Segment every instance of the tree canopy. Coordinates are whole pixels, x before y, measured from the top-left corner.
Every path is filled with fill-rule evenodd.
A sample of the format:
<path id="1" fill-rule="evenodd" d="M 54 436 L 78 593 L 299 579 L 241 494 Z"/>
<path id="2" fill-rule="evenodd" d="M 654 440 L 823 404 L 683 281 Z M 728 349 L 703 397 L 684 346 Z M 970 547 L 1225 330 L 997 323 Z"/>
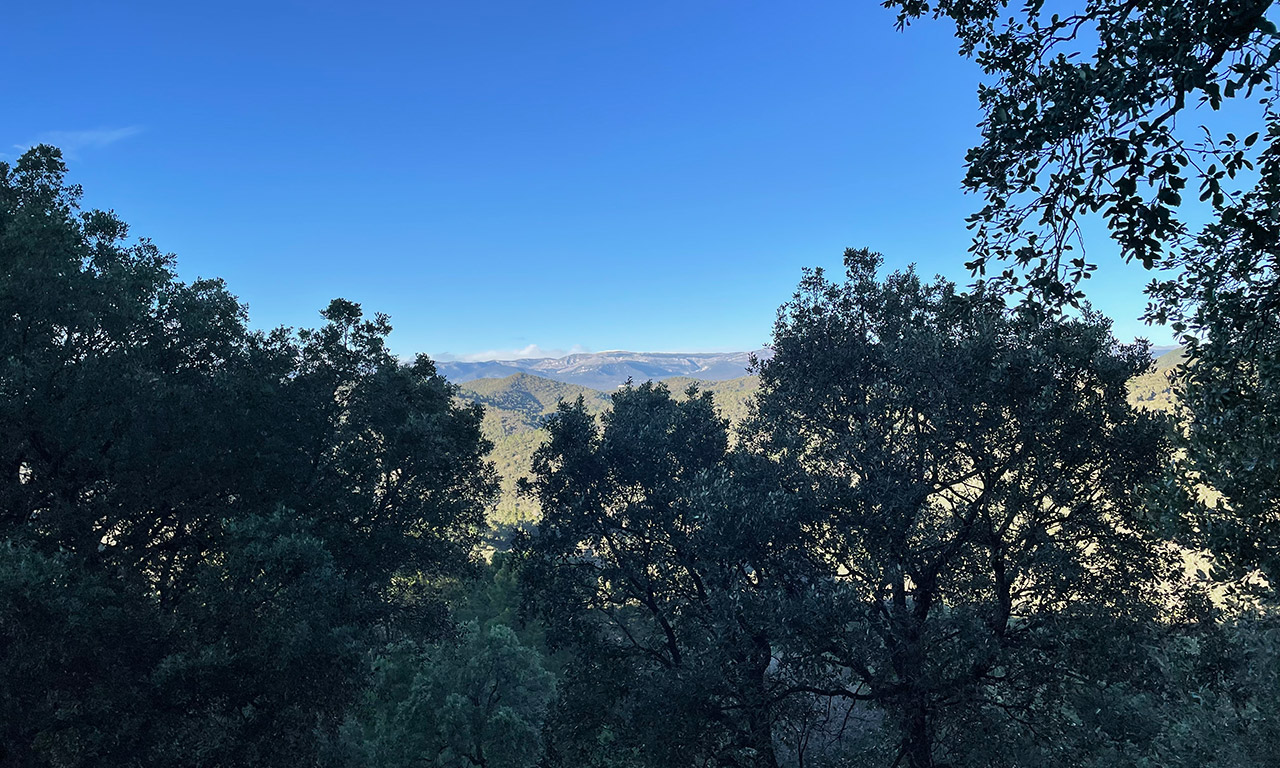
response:
<path id="1" fill-rule="evenodd" d="M 0 766 L 363 765 L 501 768 L 729 768 L 1251 766 L 1274 762 L 1280 643 L 1275 600 L 1280 579 L 1280 125 L 1273 82 L 1280 60 L 1271 0 L 1031 0 L 887 0 L 903 27 L 926 15 L 953 20 L 961 50 L 984 69 L 982 143 L 967 155 L 966 188 L 981 195 L 967 289 L 905 269 L 885 276 L 877 253 L 846 250 L 842 277 L 811 269 L 777 315 L 769 358 L 754 362 L 756 378 L 724 384 L 720 402 L 695 381 L 632 384 L 597 396 L 528 377 L 453 387 L 425 355 L 403 362 L 388 350 L 389 319 L 341 298 L 327 304 L 316 328 L 254 330 L 245 307 L 219 279 L 178 280 L 174 259 L 107 211 L 84 210 L 58 149 L 40 145 L 0 169 Z M 1185 348 L 1172 370 L 1167 413 L 1132 408 L 1132 383 L 1152 373 L 1147 343 L 1121 344 L 1081 288 L 1094 269 L 1082 249 L 1081 224 L 1099 215 L 1124 257 L 1156 270 L 1145 318 L 1170 325 Z M 515 543 L 484 563 L 486 517 L 501 489 Z M 485 435 L 506 440 L 518 428 L 498 479 Z M 1201 139 L 1186 119 L 1215 112 Z"/>
<path id="2" fill-rule="evenodd" d="M 1160 609 L 1157 585 L 1173 566 L 1144 509 L 1143 487 L 1157 479 L 1166 446 L 1163 417 L 1135 412 L 1127 403 L 1127 381 L 1148 365 L 1145 346 L 1121 347 L 1094 313 L 1072 320 L 1009 310 L 997 294 L 964 294 L 945 281 L 926 284 L 909 271 L 879 279 L 877 255 L 850 250 L 847 280 L 835 284 L 815 270 L 780 315 L 770 360 L 760 364 L 761 397 L 734 450 L 707 397 L 677 401 L 659 384 L 623 389 L 598 426 L 582 404 L 563 406 L 549 424 L 550 440 L 537 454 L 531 485 L 546 516 L 520 549 L 532 605 L 551 625 L 550 639 L 574 653 L 568 740 L 581 746 L 626 724 L 625 742 L 644 764 L 776 765 L 796 760 L 835 760 L 887 751 L 909 766 L 995 765 L 1089 748 L 1069 737 L 1077 717 L 1089 720 L 1116 742 L 1129 737 L 1108 720 L 1096 688 L 1126 678 L 1143 631 Z M 1001 736 L 995 744 L 967 738 L 974 731 Z M 867 732 L 891 734 L 887 746 Z"/>
<path id="3" fill-rule="evenodd" d="M 1270 14 L 1272 0 L 1092 0 L 1067 4 L 909 0 L 887 0 L 884 6 L 898 9 L 900 27 L 926 15 L 953 20 L 962 55 L 972 56 L 988 77 L 978 89 L 983 112 L 982 143 L 968 153 L 965 187 L 984 196 L 986 205 L 971 218 L 977 234 L 971 267 L 983 272 L 991 261 L 1007 261 L 1027 269 L 1032 288 L 1051 299 L 1069 298 L 1076 282 L 1094 269 L 1083 253 L 1069 254 L 1084 215 L 1102 214 L 1125 259 L 1137 259 L 1149 267 L 1173 257 L 1186 232 L 1183 194 L 1192 180 L 1198 183 L 1194 194 L 1221 214 L 1239 209 L 1240 197 L 1230 184 L 1273 152 L 1275 115 L 1273 79 L 1280 63 L 1280 36 Z M 1200 105 L 1217 112 L 1234 103 L 1224 135 L 1207 137 L 1184 123 Z M 1002 275 L 1012 283 L 1020 277 L 1011 269 Z M 1260 187 L 1272 184 L 1264 167 Z"/>
<path id="4" fill-rule="evenodd" d="M 1165 498 L 1178 510 L 1179 538 L 1188 546 L 1210 548 L 1224 577 L 1237 578 L 1259 570 L 1274 582 L 1280 555 L 1273 543 L 1280 523 L 1277 370 L 1277 313 L 1280 308 L 1280 116 L 1275 85 L 1280 68 L 1280 42 L 1273 0 L 1093 0 L 1063 3 L 956 2 L 952 0 L 887 0 L 884 5 L 898 10 L 900 27 L 927 15 L 954 21 L 961 54 L 975 58 L 986 76 L 977 93 L 984 113 L 981 143 L 968 153 L 965 187 L 983 196 L 984 206 L 969 219 L 975 235 L 970 268 L 980 275 L 996 271 L 995 285 L 1023 292 L 1024 299 L 1054 307 L 1083 300 L 1082 282 L 1096 267 L 1085 254 L 1081 225 L 1089 216 L 1101 216 L 1123 259 L 1161 270 L 1149 287 L 1148 321 L 1169 325 L 1187 352 L 1178 393 L 1186 429 L 1172 483 L 1181 489 Z"/>
<path id="5" fill-rule="evenodd" d="M 0 459 L 0 534 L 5 540 L 0 622 L 0 762 L 7 765 L 181 762 L 210 765 L 298 763 L 320 732 L 336 723 L 362 675 L 362 655 L 377 633 L 409 629 L 430 635 L 446 628 L 433 584 L 464 574 L 495 483 L 480 430 L 480 410 L 456 403 L 453 389 L 424 357 L 403 365 L 386 350 L 387 318 L 367 318 L 355 303 L 335 299 L 317 329 L 252 331 L 244 308 L 219 280 L 178 281 L 170 258 L 145 239 L 128 245 L 126 225 L 107 211 L 82 211 L 58 151 L 42 145 L 0 168 Z"/>

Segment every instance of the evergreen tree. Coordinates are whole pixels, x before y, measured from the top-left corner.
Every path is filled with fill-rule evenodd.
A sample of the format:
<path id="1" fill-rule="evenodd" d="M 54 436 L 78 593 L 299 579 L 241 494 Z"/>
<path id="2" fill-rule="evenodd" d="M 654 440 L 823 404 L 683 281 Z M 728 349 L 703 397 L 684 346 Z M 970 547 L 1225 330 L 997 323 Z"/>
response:
<path id="1" fill-rule="evenodd" d="M 939 765 L 1017 765 L 1065 754 L 1082 722 L 1099 738 L 1128 738 L 1095 693 L 1110 681 L 1128 679 L 1142 626 L 1159 615 L 1158 584 L 1170 567 L 1144 513 L 1143 488 L 1155 479 L 1167 450 L 1166 427 L 1157 416 L 1135 412 L 1128 406 L 1126 382 L 1149 364 L 1145 346 L 1119 346 L 1102 317 L 1087 311 L 1075 319 L 1006 308 L 1003 298 L 980 287 L 966 295 L 944 280 L 924 284 L 911 270 L 878 279 L 879 256 L 865 251 L 847 251 L 847 280 L 835 283 L 814 270 L 779 314 L 771 359 L 760 366 L 761 397 L 747 442 L 791 472 L 793 489 L 816 497 L 819 531 L 805 551 L 825 578 L 815 583 L 826 609 L 807 623 L 804 642 L 816 666 L 830 670 L 829 689 L 854 702 L 870 702 L 886 713 L 902 762 L 915 768 Z"/>
<path id="2" fill-rule="evenodd" d="M 364 653 L 381 635 L 408 630 L 430 637 L 448 629 L 434 585 L 464 573 L 495 482 L 480 432 L 480 409 L 458 406 L 453 389 L 424 357 L 404 366 L 386 350 L 387 318 L 365 319 L 358 305 L 337 299 L 323 312 L 324 326 L 299 332 L 249 330 L 245 309 L 218 280 L 177 281 L 171 259 L 145 239 L 128 245 L 126 225 L 109 212 L 79 210 L 80 189 L 67 183 L 59 151 L 43 145 L 0 167 L 0 404 L 0 535 L 6 562 L 0 573 L 0 765 L 293 765 L 307 761 L 319 734 L 333 727 L 360 685 Z"/>

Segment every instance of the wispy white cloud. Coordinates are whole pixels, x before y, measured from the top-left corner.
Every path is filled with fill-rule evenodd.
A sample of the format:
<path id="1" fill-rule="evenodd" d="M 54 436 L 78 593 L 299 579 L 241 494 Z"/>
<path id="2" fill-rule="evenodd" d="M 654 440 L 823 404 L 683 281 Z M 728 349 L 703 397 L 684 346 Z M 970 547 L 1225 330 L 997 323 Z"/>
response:
<path id="1" fill-rule="evenodd" d="M 444 361 L 467 362 L 481 362 L 541 358 L 557 358 L 572 354 L 590 352 L 584 345 L 574 345 L 568 349 L 543 348 L 536 344 L 531 344 L 519 349 L 493 350 L 457 355 L 447 353 L 436 356 L 438 360 Z"/>
<path id="2" fill-rule="evenodd" d="M 32 141 L 11 145 L 18 155 L 39 144 L 49 144 L 62 150 L 64 157 L 74 159 L 81 151 L 100 149 L 137 135 L 144 129 L 140 126 L 134 125 L 121 127 L 66 131 L 48 131 L 40 134 Z"/>

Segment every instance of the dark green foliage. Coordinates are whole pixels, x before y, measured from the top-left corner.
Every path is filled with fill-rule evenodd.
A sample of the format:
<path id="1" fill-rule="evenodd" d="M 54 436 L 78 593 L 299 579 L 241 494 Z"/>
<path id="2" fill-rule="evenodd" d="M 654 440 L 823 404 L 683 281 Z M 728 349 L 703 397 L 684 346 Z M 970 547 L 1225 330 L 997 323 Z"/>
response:
<path id="1" fill-rule="evenodd" d="M 967 188 L 983 193 L 987 205 L 970 220 L 977 231 L 971 268 L 982 273 L 996 260 L 1014 264 L 998 278 L 1005 285 L 1028 289 L 1029 299 L 1056 305 L 1081 299 L 1078 283 L 1094 269 L 1082 253 L 1070 253 L 1084 216 L 1101 214 L 1123 257 L 1170 269 L 1150 286 L 1149 320 L 1171 325 L 1186 349 L 1188 365 L 1177 395 L 1188 430 L 1167 503 L 1179 509 L 1181 539 L 1214 550 L 1223 576 L 1236 580 L 1257 569 L 1275 579 L 1280 556 L 1272 544 L 1280 527 L 1280 408 L 1277 397 L 1280 236 L 1280 120 L 1275 83 L 1280 67 L 1280 43 L 1273 0 L 1108 0 L 1062 4 L 1028 3 L 1015 10 L 1006 2 L 887 0 L 904 24 L 927 13 L 953 19 L 963 54 L 974 56 L 989 77 L 978 91 L 985 113 L 982 143 L 968 154 Z M 1192 109 L 1218 113 L 1200 118 L 1214 125 L 1196 130 Z M 1186 220 L 1204 217 L 1209 222 L 1195 238 Z"/>
<path id="2" fill-rule="evenodd" d="M 335 299 L 317 330 L 250 332 L 243 308 L 216 279 L 183 284 L 172 275 L 172 260 L 146 241 L 125 245 L 126 226 L 109 213 L 77 211 L 79 189 L 67 185 L 58 151 L 43 146 L 0 168 L 0 447 L 0 537 L 7 541 L 0 593 L 0 685 L 5 733 L 0 765 L 305 764 L 320 732 L 334 725 L 361 682 L 364 652 L 379 633 L 411 630 L 430 636 L 447 628 L 432 584 L 457 576 L 467 566 L 494 482 L 480 435 L 480 409 L 456 405 L 455 392 L 425 357 L 403 366 L 386 351 L 387 318 L 365 319 L 358 305 Z"/>
<path id="3" fill-rule="evenodd" d="M 878 256 L 849 250 L 847 282 L 830 283 L 821 272 L 810 273 L 781 313 L 774 335 L 774 357 L 762 366 L 759 414 L 749 427 L 750 443 L 794 469 L 796 489 L 816 494 L 822 534 L 808 552 L 826 572 L 827 614 L 807 623 L 808 643 L 838 675 L 831 685 L 883 707 L 896 731 L 904 764 L 1019 764 L 1028 749 L 1053 749 L 1068 736 L 1075 689 L 1123 676 L 1130 630 L 1156 616 L 1155 584 L 1169 567 L 1146 532 L 1141 488 L 1155 478 L 1165 452 L 1165 425 L 1128 407 L 1126 383 L 1150 364 L 1146 348 L 1118 346 L 1104 320 L 1090 312 L 1073 321 L 1006 309 L 1003 300 L 981 288 L 964 295 L 944 280 L 925 285 L 911 271 L 877 280 Z M 1001 738 L 971 744 L 965 733 L 1001 734 Z"/>
<path id="4" fill-rule="evenodd" d="M 532 768 L 543 756 L 541 733 L 544 712 L 554 693 L 553 676 L 543 668 L 538 652 L 520 644 L 512 628 L 498 623 L 486 629 L 466 624 L 459 638 L 420 649 L 410 643 L 392 647 L 375 660 L 373 684 L 344 728 L 338 764 L 387 768 Z"/>
<path id="5" fill-rule="evenodd" d="M 1280 192 L 1280 146 L 1267 150 L 1260 187 L 1204 231 L 1195 246 L 1184 253 L 1182 275 L 1152 286 L 1151 318 L 1173 323 L 1186 347 L 1187 364 L 1181 368 L 1178 395 L 1185 424 L 1179 462 L 1166 500 L 1181 514 L 1180 534 L 1189 546 L 1206 548 L 1214 554 L 1220 577 L 1239 579 L 1258 569 L 1270 583 L 1273 600 L 1280 580 L 1280 260 L 1280 225 L 1275 218 Z"/>
<path id="6" fill-rule="evenodd" d="M 1146 629 L 1160 611 L 1158 581 L 1173 570 L 1169 552 L 1149 536 L 1141 489 L 1157 476 L 1167 448 L 1165 423 L 1127 406 L 1127 381 L 1150 364 L 1146 348 L 1118 346 L 1105 321 L 1090 313 L 1074 321 L 1010 311 L 994 293 L 959 294 L 949 283 L 924 284 L 910 272 L 877 279 L 877 256 L 850 251 L 848 282 L 834 283 L 813 272 L 779 317 L 772 359 L 760 366 L 761 397 L 735 451 L 707 396 L 677 402 L 661 385 L 623 389 L 600 426 L 582 405 L 564 406 L 548 426 L 552 439 L 536 455 L 534 489 L 544 509 L 543 523 L 519 549 L 532 605 L 550 623 L 550 639 L 575 654 L 554 725 L 553 756 L 563 765 L 588 763 L 604 733 L 641 765 L 878 764 L 1016 765 L 1068 756 L 1080 763 L 1112 744 L 1151 739 L 1106 722 L 1126 700 L 1108 692 L 1145 659 Z M 1083 741 L 1076 730 L 1090 717 L 1100 730 Z"/>
<path id="7" fill-rule="evenodd" d="M 1054 303 L 1079 298 L 1077 282 L 1093 270 L 1082 251 L 1072 255 L 1082 217 L 1100 213 L 1126 260 L 1137 259 L 1149 267 L 1172 257 L 1186 232 L 1183 209 L 1197 197 L 1221 213 L 1238 205 L 1230 183 L 1253 168 L 1275 139 L 1274 79 L 1280 60 L 1280 36 L 1270 13 L 1272 0 L 1092 0 L 1088 2 L 1011 4 L 1005 1 L 886 0 L 884 6 L 898 9 L 900 26 L 927 14 L 954 20 L 962 54 L 974 57 L 987 75 L 978 95 L 985 114 L 980 145 L 969 152 L 965 187 L 984 196 L 987 205 L 970 219 L 977 232 L 971 268 L 983 272 L 996 260 L 1025 268 L 1031 292 Z M 1214 110 L 1235 101 L 1224 137 L 1217 140 L 1196 129 L 1192 110 L 1202 106 Z M 1020 276 L 1011 268 L 1001 278 L 1016 285 Z"/>
<path id="8" fill-rule="evenodd" d="M 537 614 L 548 621 L 550 642 L 572 656 L 552 732 L 556 765 L 601 764 L 600 744 L 632 763 L 647 765 L 776 765 L 774 727 L 792 686 L 771 674 L 788 607 L 787 590 L 801 578 L 803 534 L 794 499 L 776 490 L 770 465 L 753 457 L 728 453 L 727 423 L 717 417 L 709 395 L 693 393 L 677 401 L 662 384 L 648 383 L 616 392 L 612 408 L 598 424 L 581 401 L 562 407 L 548 425 L 551 440 L 535 454 L 533 490 L 545 513 L 535 535 L 518 543 L 524 583 Z"/>
<path id="9" fill-rule="evenodd" d="M 28 545 L 0 542 L 0 733 L 0 765 L 31 765 L 138 764 L 136 751 L 146 722 L 126 714 L 150 707 L 151 693 L 146 680 L 135 675 L 135 658 L 142 652 L 154 657 L 160 637 L 146 602 L 119 589 L 107 574 L 85 571 L 66 555 L 41 553 Z"/>
<path id="10" fill-rule="evenodd" d="M 1280 765 L 1275 745 L 1280 735 L 1280 720 L 1274 716 L 1274 703 L 1280 695 L 1280 627 L 1274 614 L 1247 611 L 1233 617 L 1181 627 L 1162 638 L 1156 646 L 1149 677 L 1130 689 L 1134 695 L 1128 706 L 1136 721 L 1146 720 L 1154 736 L 1141 752 L 1123 744 L 1106 765 L 1125 766 L 1134 765 L 1171 766 L 1190 768 L 1238 768 Z"/>

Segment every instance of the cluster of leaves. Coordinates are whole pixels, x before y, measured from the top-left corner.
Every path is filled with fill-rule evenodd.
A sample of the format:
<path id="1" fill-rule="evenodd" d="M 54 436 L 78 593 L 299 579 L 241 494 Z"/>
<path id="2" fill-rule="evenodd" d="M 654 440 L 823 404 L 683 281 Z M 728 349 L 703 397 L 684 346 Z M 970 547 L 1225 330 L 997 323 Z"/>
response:
<path id="1" fill-rule="evenodd" d="M 387 318 L 365 318 L 358 305 L 336 299 L 322 314 L 325 324 L 315 330 L 255 332 L 248 329 L 244 309 L 218 280 L 179 282 L 170 259 L 146 240 L 127 246 L 125 225 L 108 212 L 81 211 L 57 149 L 38 147 L 0 170 L 0 470 L 0 765 L 293 765 L 308 761 L 365 679 L 364 654 L 389 634 L 439 635 L 448 627 L 434 586 L 465 573 L 495 481 L 480 431 L 481 410 L 462 406 L 427 358 L 403 365 L 386 350 Z"/>
<path id="2" fill-rule="evenodd" d="M 834 592 L 836 624 L 814 625 L 812 642 L 858 692 L 895 714 L 909 766 L 932 765 L 946 729 L 999 731 L 1003 723 L 1026 721 L 1058 743 L 1067 739 L 1060 713 L 1072 711 L 1075 692 L 1066 673 L 1100 683 L 1116 673 L 1101 658 L 1077 655 L 1095 637 L 1109 637 L 1118 656 L 1130 631 L 1152 617 L 1157 598 L 1151 588 L 1169 567 L 1142 521 L 1142 487 L 1156 477 L 1166 447 L 1162 420 L 1136 413 L 1127 404 L 1127 382 L 1150 362 L 1145 346 L 1117 346 L 1106 320 L 1088 311 L 1076 321 L 1005 309 L 1003 298 L 980 287 L 961 295 L 945 280 L 925 285 L 910 271 L 878 281 L 874 254 L 847 252 L 847 280 L 835 284 L 812 272 L 774 330 L 775 358 L 764 367 L 756 440 L 766 454 L 793 457 L 802 485 L 812 488 L 824 513 L 823 536 L 814 553 L 842 583 Z M 998 764 L 1000 747 L 988 744 L 972 757 Z"/>
<path id="3" fill-rule="evenodd" d="M 1217 111 L 1228 101 L 1249 102 L 1257 108 L 1256 124 L 1276 125 L 1274 81 L 1280 61 L 1280 36 L 1270 15 L 1273 0 L 1091 0 L 1063 5 L 1034 0 L 1012 10 L 1008 1 L 888 0 L 883 5 L 898 9 L 900 27 L 926 15 L 953 19 L 963 55 L 974 57 L 988 77 L 978 92 L 984 114 L 981 144 L 969 152 L 965 186 L 985 197 L 985 206 L 970 219 L 976 235 L 970 268 L 981 273 L 1000 261 L 1010 266 L 999 275 L 1006 285 L 1027 288 L 1032 298 L 1054 304 L 1083 298 L 1078 285 L 1094 268 L 1080 249 L 1080 222 L 1086 215 L 1101 215 L 1126 260 L 1136 259 L 1148 267 L 1174 259 L 1187 233 L 1184 193 L 1195 182 L 1199 201 L 1220 213 L 1237 206 L 1238 196 L 1228 185 L 1238 176 L 1249 173 L 1274 143 L 1273 129 L 1230 130 L 1220 140 L 1179 129 L 1178 118 L 1201 105 Z"/>
<path id="4" fill-rule="evenodd" d="M 522 644 L 509 626 L 499 623 L 484 629 L 473 623 L 463 626 L 461 637 L 422 648 L 410 641 L 387 649 L 374 661 L 374 680 L 343 726 L 339 747 L 329 756 L 332 765 L 455 768 L 533 768 L 544 754 L 541 736 L 545 710 L 554 693 L 554 676 L 544 668 L 538 651 Z"/>
<path id="5" fill-rule="evenodd" d="M 1195 248 L 1188 251 L 1183 274 L 1153 286 L 1153 315 L 1158 319 L 1172 319 L 1184 342 L 1187 362 L 1179 376 L 1178 397 L 1183 424 L 1179 460 L 1170 476 L 1169 507 L 1180 513 L 1179 532 L 1188 546 L 1210 550 L 1224 576 L 1247 580 L 1256 569 L 1273 591 L 1280 582 L 1280 218 L 1274 193 L 1264 200 L 1250 196 L 1251 222 L 1266 221 L 1263 230 L 1232 216 L 1207 227 Z"/>
<path id="6" fill-rule="evenodd" d="M 768 677 L 786 579 L 781 558 L 766 554 L 775 546 L 795 548 L 799 534 L 772 540 L 777 525 L 795 526 L 785 495 L 768 487 L 769 466 L 728 452 L 727 424 L 716 415 L 710 396 L 691 391 L 683 401 L 673 398 L 664 385 L 648 383 L 615 393 L 612 408 L 598 424 L 581 401 L 563 406 L 548 426 L 550 442 L 535 455 L 535 480 L 526 487 L 537 495 L 545 514 L 534 538 L 520 542 L 524 583 L 535 609 L 550 622 L 551 643 L 572 655 L 554 751 L 565 764 L 591 763 L 600 738 L 646 764 L 669 765 L 711 761 L 734 764 L 746 759 L 772 760 L 771 701 L 776 694 Z"/>

